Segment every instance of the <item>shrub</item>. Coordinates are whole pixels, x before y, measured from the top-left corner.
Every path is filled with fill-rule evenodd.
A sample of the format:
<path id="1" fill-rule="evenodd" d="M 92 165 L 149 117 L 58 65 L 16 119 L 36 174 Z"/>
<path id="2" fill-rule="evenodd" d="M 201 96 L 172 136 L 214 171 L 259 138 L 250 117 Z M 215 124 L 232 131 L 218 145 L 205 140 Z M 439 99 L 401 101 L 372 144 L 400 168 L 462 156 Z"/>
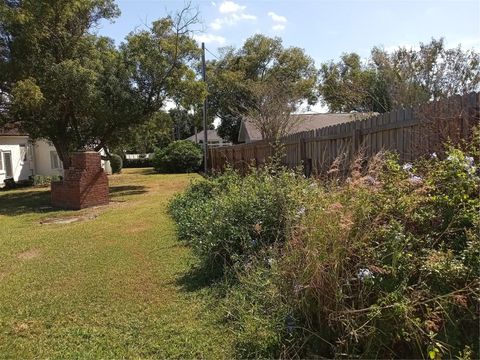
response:
<path id="1" fill-rule="evenodd" d="M 274 175 L 271 168 L 253 172 L 243 177 L 232 171 L 213 179 L 206 180 L 191 186 L 188 190 L 173 201 L 170 208 L 173 216 L 177 223 L 180 237 L 188 241 L 199 256 L 207 261 L 212 261 L 220 266 L 246 263 L 262 249 L 285 241 L 288 229 L 292 222 L 303 210 L 301 205 L 307 190 L 313 183 L 292 171 L 286 170 L 276 171 Z"/>
<path id="2" fill-rule="evenodd" d="M 153 167 L 153 163 L 151 159 L 147 158 L 140 158 L 138 159 L 124 159 L 123 162 L 123 168 L 140 168 Z"/>
<path id="3" fill-rule="evenodd" d="M 15 189 L 17 185 L 14 179 L 12 178 L 6 178 L 8 179 L 4 179 L 4 189 L 7 190 L 11 189 Z"/>
<path id="4" fill-rule="evenodd" d="M 479 353 L 478 313 L 480 246 L 480 175 L 477 163 L 479 143 L 464 150 L 450 148 L 442 160 L 435 156 L 402 166 L 393 155 L 378 155 L 363 169 L 356 163 L 347 181 L 316 182 L 303 179 L 289 172 L 257 171 L 244 177 L 231 173 L 197 183 L 172 203 L 171 210 L 181 234 L 204 261 L 214 258 L 234 273 L 236 281 L 231 282 L 224 301 L 225 312 L 236 334 L 237 349 L 240 357 L 308 357 L 312 356 L 358 358 L 475 358 Z"/>
<path id="5" fill-rule="evenodd" d="M 188 173 L 197 171 L 202 163 L 202 151 L 200 147 L 192 142 L 184 140 L 180 141 L 176 141 L 171 143 L 166 147 L 160 150 L 157 150 L 153 158 L 153 165 L 156 172 L 163 173 Z"/>
<path id="6" fill-rule="evenodd" d="M 60 181 L 62 178 L 61 176 L 57 175 L 48 176 L 44 175 L 35 175 L 31 177 L 31 183 L 35 186 L 49 186 L 52 182 L 56 181 Z"/>
<path id="7" fill-rule="evenodd" d="M 115 154 L 111 154 L 110 159 L 110 163 L 113 175 L 114 174 L 118 174 L 121 172 L 123 165 L 123 161 L 121 157 L 119 155 Z"/>

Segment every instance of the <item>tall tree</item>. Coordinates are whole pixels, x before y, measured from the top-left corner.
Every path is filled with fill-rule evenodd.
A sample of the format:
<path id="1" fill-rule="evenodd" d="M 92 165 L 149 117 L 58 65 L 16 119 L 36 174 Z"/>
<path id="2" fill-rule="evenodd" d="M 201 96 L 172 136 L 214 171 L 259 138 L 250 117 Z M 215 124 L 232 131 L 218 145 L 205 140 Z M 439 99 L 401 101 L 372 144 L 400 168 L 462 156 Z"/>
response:
<path id="1" fill-rule="evenodd" d="M 313 59 L 305 54 L 303 50 L 295 47 L 285 48 L 280 38 L 270 38 L 263 35 L 256 35 L 246 40 L 241 49 L 223 48 L 220 60 L 211 61 L 207 68 L 209 91 L 210 95 L 209 102 L 210 109 L 221 119 L 221 124 L 218 130 L 220 135 L 232 141 L 237 143 L 240 119 L 259 107 L 261 99 L 260 92 L 266 94 L 266 90 L 272 84 L 276 84 L 286 90 L 282 96 L 290 95 L 290 99 L 299 99 L 313 104 L 318 96 L 316 87 L 317 73 Z"/>
<path id="2" fill-rule="evenodd" d="M 362 62 L 357 54 L 344 54 L 339 62 L 329 62 L 322 65 L 320 73 L 320 92 L 324 103 L 328 105 L 331 111 L 369 111 L 384 112 L 396 108 L 405 107 L 448 96 L 478 90 L 480 86 L 480 55 L 472 50 L 463 50 L 460 46 L 453 49 L 446 48 L 443 39 L 433 39 L 428 44 L 420 43 L 418 49 L 401 47 L 390 53 L 378 47 L 372 48 L 370 60 Z"/>
<path id="3" fill-rule="evenodd" d="M 1 58 L 1 69 L 5 71 L 0 83 L 6 110 L 2 113 L 34 137 L 41 137 L 52 141 L 65 167 L 69 167 L 70 155 L 73 151 L 93 146 L 98 149 L 117 145 L 124 135 L 137 126 L 147 121 L 160 110 L 166 98 L 176 96 L 190 88 L 194 88 L 201 98 L 204 93 L 203 85 L 195 81 L 195 74 L 188 65 L 198 54 L 198 48 L 189 33 L 189 26 L 196 21 L 196 15 L 190 13 L 188 8 L 181 11 L 178 15 L 161 19 L 153 23 L 150 29 L 131 33 L 118 50 L 110 39 L 96 37 L 88 32 L 102 19 L 114 19 L 120 12 L 112 0 L 25 0 L 0 4 L 0 52 L 5 55 Z"/>

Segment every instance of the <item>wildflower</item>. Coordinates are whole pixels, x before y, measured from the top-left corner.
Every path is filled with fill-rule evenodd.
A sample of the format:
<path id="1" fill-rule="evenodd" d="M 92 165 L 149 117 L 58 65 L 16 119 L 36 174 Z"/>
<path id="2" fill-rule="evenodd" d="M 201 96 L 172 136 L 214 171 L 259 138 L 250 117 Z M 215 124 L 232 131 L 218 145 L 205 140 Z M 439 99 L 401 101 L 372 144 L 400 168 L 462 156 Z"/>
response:
<path id="1" fill-rule="evenodd" d="M 269 258 L 267 261 L 267 262 L 269 266 L 273 266 L 275 264 L 275 260 L 273 258 Z"/>
<path id="2" fill-rule="evenodd" d="M 433 152 L 431 155 L 431 159 L 438 159 L 438 157 L 436 153 L 437 152 Z"/>
<path id="3" fill-rule="evenodd" d="M 410 171 L 413 167 L 414 166 L 410 163 L 405 163 L 402 167 L 404 171 Z"/>
<path id="4" fill-rule="evenodd" d="M 297 216 L 299 216 L 299 217 L 305 214 L 306 209 L 305 207 L 301 207 L 297 212 Z"/>
<path id="5" fill-rule="evenodd" d="M 469 156 L 465 156 L 465 161 L 470 165 L 468 166 L 473 167 L 474 165 L 474 158 Z"/>
<path id="6" fill-rule="evenodd" d="M 370 176 L 366 176 L 365 179 L 368 184 L 372 186 L 376 185 L 377 183 L 376 179 L 374 177 Z"/>
<path id="7" fill-rule="evenodd" d="M 411 177 L 410 175 L 409 182 L 412 184 L 418 184 L 422 182 L 423 180 L 420 176 L 412 175 Z"/>
<path id="8" fill-rule="evenodd" d="M 362 281 L 364 281 L 368 279 L 372 279 L 374 278 L 374 274 L 367 268 L 361 268 L 357 273 L 357 278 L 361 280 Z"/>
<path id="9" fill-rule="evenodd" d="M 299 284 L 295 284 L 293 288 L 295 294 L 297 294 L 301 292 L 304 288 L 303 286 Z"/>

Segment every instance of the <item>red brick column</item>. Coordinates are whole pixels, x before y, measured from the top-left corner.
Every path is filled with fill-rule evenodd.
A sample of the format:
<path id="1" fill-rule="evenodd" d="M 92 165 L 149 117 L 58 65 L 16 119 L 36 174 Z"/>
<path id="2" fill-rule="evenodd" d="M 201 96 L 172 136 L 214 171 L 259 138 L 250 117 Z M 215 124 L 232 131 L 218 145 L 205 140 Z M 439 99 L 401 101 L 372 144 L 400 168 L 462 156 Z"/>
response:
<path id="1" fill-rule="evenodd" d="M 109 200 L 109 195 L 108 178 L 101 166 L 101 156 L 96 152 L 88 151 L 90 152 L 77 152 L 72 155 L 71 167 L 65 170 L 64 179 L 58 182 L 52 182 L 51 187 L 51 200 L 53 206 L 68 209 L 77 210 L 89 207 L 108 204 Z"/>

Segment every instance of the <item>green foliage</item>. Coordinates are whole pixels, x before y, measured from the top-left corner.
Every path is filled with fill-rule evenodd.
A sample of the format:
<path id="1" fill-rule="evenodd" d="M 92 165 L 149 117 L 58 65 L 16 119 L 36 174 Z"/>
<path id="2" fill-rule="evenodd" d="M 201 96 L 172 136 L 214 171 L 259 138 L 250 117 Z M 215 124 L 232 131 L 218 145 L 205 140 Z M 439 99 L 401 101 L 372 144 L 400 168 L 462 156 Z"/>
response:
<path id="1" fill-rule="evenodd" d="M 113 175 L 114 174 L 119 174 L 121 171 L 123 167 L 123 161 L 122 157 L 116 154 L 112 154 L 110 157 L 110 163 Z"/>
<path id="2" fill-rule="evenodd" d="M 317 72 L 312 58 L 305 54 L 304 50 L 296 47 L 284 47 L 280 38 L 270 38 L 263 35 L 254 35 L 245 41 L 240 49 L 227 48 L 219 61 L 215 60 L 207 64 L 207 77 L 209 81 L 209 109 L 222 120 L 219 133 L 224 138 L 236 143 L 238 139 L 238 134 L 241 117 L 247 115 L 259 106 L 261 100 L 253 93 L 258 87 L 280 83 L 285 99 L 304 100 L 311 104 L 316 102 L 318 95 L 316 86 Z"/>
<path id="3" fill-rule="evenodd" d="M 258 171 L 242 177 L 232 172 L 196 184 L 173 201 L 170 210 L 177 224 L 181 238 L 188 240 L 197 255 L 205 262 L 214 260 L 216 265 L 226 267 L 225 273 L 235 275 L 226 292 L 223 306 L 235 332 L 238 355 L 242 357 L 290 357 L 405 358 L 476 357 L 479 353 L 477 300 L 479 296 L 480 230 L 480 176 L 478 162 L 479 139 L 464 148 L 450 148 L 445 155 L 432 154 L 431 158 L 401 165 L 393 155 L 377 156 L 361 170 L 359 160 L 347 181 L 334 180 L 326 182 L 311 181 L 284 172 Z"/>
<path id="4" fill-rule="evenodd" d="M 43 175 L 35 175 L 31 177 L 31 179 L 33 186 L 47 186 L 51 184 L 51 182 L 59 181 L 63 178 L 62 177 L 58 175 L 47 176 Z"/>
<path id="5" fill-rule="evenodd" d="M 177 223 L 180 238 L 188 241 L 199 256 L 206 262 L 212 262 L 218 266 L 239 266 L 245 264 L 263 250 L 271 246 L 284 243 L 293 219 L 302 211 L 302 200 L 310 183 L 293 172 L 268 168 L 263 170 L 255 171 L 242 178 L 234 172 L 229 172 L 216 178 L 206 180 L 192 186 L 183 194 L 178 196 L 171 204 L 171 212 Z"/>
<path id="6" fill-rule="evenodd" d="M 141 158 L 137 159 L 124 159 L 123 162 L 123 167 L 126 168 L 140 168 L 153 167 L 153 164 L 152 159 L 146 158 Z"/>
<path id="7" fill-rule="evenodd" d="M 161 173 L 188 173 L 197 171 L 202 163 L 203 153 L 199 146 L 190 141 L 185 140 L 181 140 L 170 143 L 167 147 L 156 151 L 152 161 L 155 171 Z"/>
<path id="8" fill-rule="evenodd" d="M 444 39 L 433 39 L 428 44 L 420 43 L 417 49 L 401 47 L 390 53 L 381 48 L 376 47 L 372 48 L 370 60 L 363 63 L 357 54 L 353 53 L 343 55 L 338 63 L 332 61 L 322 64 L 320 72 L 320 82 L 319 89 L 324 103 L 328 105 L 330 110 L 336 112 L 365 111 L 386 112 L 391 110 L 423 103 L 430 100 L 478 90 L 480 85 L 480 57 L 478 53 L 472 50 L 464 50 L 459 47 L 451 49 L 446 49 Z"/>
<path id="9" fill-rule="evenodd" d="M 65 167 L 69 166 L 71 152 L 96 144 L 96 150 L 106 147 L 114 148 L 131 140 L 131 135 L 145 123 L 151 122 L 141 130 L 150 134 L 151 125 L 167 98 L 173 98 L 179 102 L 199 102 L 205 95 L 204 85 L 196 80 L 194 71 L 188 65 L 198 54 L 198 49 L 188 30 L 196 17 L 186 8 L 177 15 L 155 21 L 150 29 L 130 33 L 118 49 L 112 40 L 91 34 L 91 30 L 104 19 L 112 19 L 120 14 L 113 0 L 70 0 L 60 1 L 39 0 L 4 3 L 0 4 L 0 94 L 0 115 L 8 121 L 16 122 L 21 129 L 34 136 L 48 139 L 53 143 Z M 147 136 L 147 147 L 152 141 L 151 136 Z"/>

